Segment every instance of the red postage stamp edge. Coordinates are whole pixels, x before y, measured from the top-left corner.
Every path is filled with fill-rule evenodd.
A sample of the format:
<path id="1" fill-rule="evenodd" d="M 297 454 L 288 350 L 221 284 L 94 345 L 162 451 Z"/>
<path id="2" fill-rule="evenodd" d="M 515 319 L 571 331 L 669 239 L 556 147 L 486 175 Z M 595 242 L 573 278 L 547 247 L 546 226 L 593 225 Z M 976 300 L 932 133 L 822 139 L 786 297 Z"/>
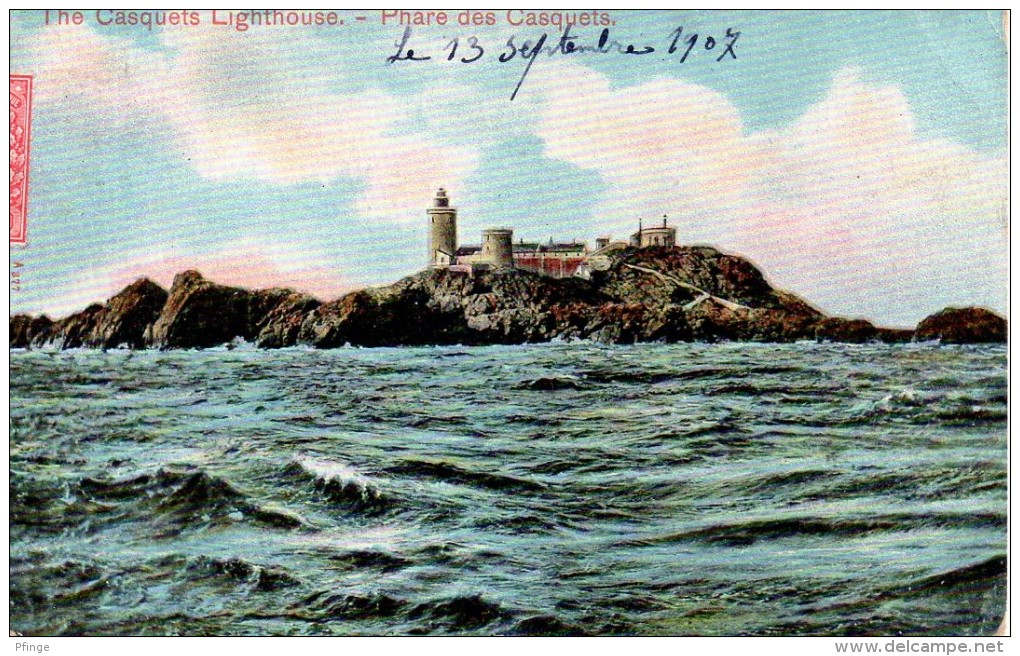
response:
<path id="1" fill-rule="evenodd" d="M 10 111 L 9 115 L 10 129 L 10 244 L 26 244 L 27 240 L 28 183 L 29 169 L 32 92 L 32 77 L 24 75 L 10 75 Z"/>

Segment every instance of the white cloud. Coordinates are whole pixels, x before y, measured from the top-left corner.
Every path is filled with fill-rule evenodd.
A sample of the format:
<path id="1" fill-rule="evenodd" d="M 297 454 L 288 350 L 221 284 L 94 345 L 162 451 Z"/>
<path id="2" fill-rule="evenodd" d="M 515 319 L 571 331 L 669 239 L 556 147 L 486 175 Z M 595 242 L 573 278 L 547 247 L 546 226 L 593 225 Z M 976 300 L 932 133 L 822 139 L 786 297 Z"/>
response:
<path id="1" fill-rule="evenodd" d="M 946 304 L 983 304 L 1003 309 L 1007 276 L 1007 243 L 1005 209 L 1007 171 L 1005 156 L 983 156 L 953 142 L 919 136 L 908 101 L 897 87 L 869 84 L 852 68 L 838 72 L 824 100 L 810 107 L 800 119 L 785 129 L 748 134 L 735 107 L 725 96 L 705 87 L 670 77 L 614 90 L 603 75 L 577 64 L 563 63 L 541 69 L 532 87 L 546 98 L 537 132 L 545 143 L 547 155 L 599 173 L 608 187 L 600 207 L 606 228 L 619 236 L 631 230 L 638 219 L 670 214 L 679 225 L 681 241 L 705 241 L 748 256 L 762 266 L 775 284 L 794 290 L 833 313 L 871 317 L 888 323 L 908 325 Z"/>
<path id="2" fill-rule="evenodd" d="M 424 130 L 408 130 L 410 108 L 401 98 L 376 90 L 347 94 L 333 89 L 335 80 L 312 67 L 294 68 L 289 53 L 309 46 L 300 30 L 252 30 L 244 33 L 226 30 L 167 28 L 162 35 L 167 54 L 161 55 L 83 26 L 47 32 L 37 47 L 41 57 L 39 93 L 49 105 L 71 113 L 89 113 L 100 123 L 141 127 L 154 135 L 167 129 L 180 152 L 204 178 L 217 181 L 257 180 L 280 185 L 348 180 L 361 184 L 363 191 L 356 208 L 363 220 L 403 223 L 418 221 L 430 190 L 441 185 L 458 192 L 477 164 L 478 154 L 473 148 L 441 143 Z"/>
<path id="3" fill-rule="evenodd" d="M 724 95 L 710 89 L 673 78 L 659 78 L 632 88 L 612 89 L 606 77 L 580 64 L 547 62 L 533 81 L 529 76 L 529 91 L 544 95 L 546 102 L 536 131 L 545 143 L 545 155 L 597 172 L 610 185 L 599 211 L 616 222 L 620 230 L 632 230 L 639 216 L 656 217 L 666 213 L 685 222 L 699 221 L 722 205 L 739 201 L 740 180 L 755 163 L 756 152 L 743 137 L 740 116 Z"/>

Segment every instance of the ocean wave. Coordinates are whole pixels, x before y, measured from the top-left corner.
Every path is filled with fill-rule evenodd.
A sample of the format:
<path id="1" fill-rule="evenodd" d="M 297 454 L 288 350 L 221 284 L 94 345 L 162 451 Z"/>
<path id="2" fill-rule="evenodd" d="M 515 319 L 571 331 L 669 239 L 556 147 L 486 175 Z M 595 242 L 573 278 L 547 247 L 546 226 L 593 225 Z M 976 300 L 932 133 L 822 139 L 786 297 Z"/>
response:
<path id="1" fill-rule="evenodd" d="M 1006 396 L 993 394 L 986 398 L 967 395 L 909 389 L 904 389 L 885 396 L 863 415 L 863 419 L 868 420 L 885 415 L 892 416 L 915 423 L 941 423 L 945 425 L 975 425 L 985 423 L 1005 422 L 1007 419 Z"/>
<path id="2" fill-rule="evenodd" d="M 557 530 L 558 526 L 550 517 L 543 514 L 522 512 L 507 516 L 496 516 L 483 518 L 474 523 L 475 528 L 489 529 L 511 534 L 534 533 L 549 533 Z"/>
<path id="3" fill-rule="evenodd" d="M 117 509 L 116 504 L 92 500 L 72 490 L 72 486 L 66 481 L 47 479 L 11 470 L 10 475 L 10 520 L 13 531 L 50 534 L 76 530 L 88 533 L 96 531 L 112 519 Z"/>
<path id="4" fill-rule="evenodd" d="M 434 460 L 405 460 L 398 464 L 387 468 L 386 472 L 410 477 L 435 479 L 448 482 L 459 483 L 500 491 L 538 491 L 545 490 L 547 486 L 539 482 L 504 474 L 476 471 L 444 461 Z"/>
<path id="5" fill-rule="evenodd" d="M 264 526 L 286 529 L 309 527 L 303 519 L 287 511 L 262 507 L 225 480 L 199 469 L 177 470 L 160 468 L 158 471 L 121 479 L 82 478 L 77 487 L 88 500 L 115 503 L 111 508 L 126 509 L 138 519 L 152 519 L 158 526 L 156 537 L 174 537 L 184 530 L 219 525 L 228 525 L 244 521 L 251 521 Z"/>
<path id="6" fill-rule="evenodd" d="M 894 519 L 835 519 L 800 517 L 775 519 L 755 519 L 741 522 L 721 523 L 653 537 L 627 541 L 626 544 L 641 546 L 696 541 L 733 546 L 747 546 L 761 540 L 806 536 L 833 536 L 854 537 L 882 531 L 892 531 L 902 527 L 901 522 Z"/>
<path id="7" fill-rule="evenodd" d="M 723 379 L 727 380 L 740 379 L 752 376 L 762 376 L 802 372 L 804 367 L 780 365 L 766 365 L 764 366 L 729 367 L 701 367 L 679 370 L 649 370 L 621 368 L 607 369 L 595 369 L 582 372 L 583 377 L 593 382 L 604 383 L 649 384 L 658 384 L 676 381 L 697 381 L 703 379 Z"/>
<path id="8" fill-rule="evenodd" d="M 320 591 L 302 600 L 295 608 L 311 619 L 318 621 L 327 621 L 333 619 L 350 619 L 391 618 L 398 614 L 408 603 L 404 600 L 383 593 L 365 594 L 348 594 Z"/>
<path id="9" fill-rule="evenodd" d="M 691 372 L 679 372 L 636 370 L 615 369 L 596 369 L 579 372 L 582 378 L 593 383 L 606 384 L 618 383 L 629 384 L 658 384 L 678 380 L 686 379 Z"/>
<path id="10" fill-rule="evenodd" d="M 1006 491 L 1007 479 L 1005 463 L 991 462 L 971 462 L 967 463 L 956 463 L 951 467 L 913 467 L 908 475 L 898 472 L 882 472 L 870 471 L 863 475 L 845 474 L 800 498 L 820 499 L 878 495 L 913 500 L 933 500 L 975 494 L 990 490 Z"/>
<path id="11" fill-rule="evenodd" d="M 949 407 L 936 410 L 933 416 L 947 425 L 962 425 L 971 426 L 986 423 L 1005 423 L 1009 417 L 1006 408 L 994 408 L 978 405 L 959 405 L 954 407 Z"/>
<path id="12" fill-rule="evenodd" d="M 592 635 L 576 625 L 572 624 L 552 615 L 537 615 L 522 619 L 513 626 L 509 633 L 513 635 L 527 636 L 572 637 L 584 637 Z"/>
<path id="13" fill-rule="evenodd" d="M 742 428 L 737 422 L 729 418 L 719 420 L 709 421 L 695 424 L 685 428 L 680 428 L 677 436 L 685 438 L 711 436 L 715 436 L 738 433 L 743 434 L 747 433 L 746 429 Z"/>
<path id="14" fill-rule="evenodd" d="M 536 413 L 534 414 L 510 414 L 505 417 L 504 421 L 509 424 L 523 424 L 533 426 L 552 427 L 562 425 L 564 422 L 563 418 L 556 416 L 552 416 Z"/>
<path id="15" fill-rule="evenodd" d="M 916 513 L 888 513 L 866 517 L 833 518 L 829 517 L 796 517 L 757 519 L 715 524 L 648 538 L 626 541 L 626 544 L 643 546 L 695 541 L 732 546 L 747 546 L 762 540 L 772 540 L 797 537 L 823 536 L 827 537 L 854 538 L 881 532 L 893 532 L 932 527 L 971 530 L 986 528 L 1005 528 L 1006 518 L 1004 514 L 991 512 L 920 512 Z"/>
<path id="16" fill-rule="evenodd" d="M 409 610 L 407 614 L 409 618 L 422 621 L 431 629 L 444 628 L 451 631 L 474 630 L 508 618 L 510 614 L 500 604 L 487 600 L 480 593 L 471 595 L 460 595 L 448 598 L 429 601 L 418 605 Z"/>
<path id="17" fill-rule="evenodd" d="M 808 633 L 823 635 L 893 635 L 910 631 L 914 635 L 991 635 L 1006 610 L 1006 589 L 1007 559 L 1005 555 L 996 555 L 985 559 L 941 572 L 903 577 L 907 580 L 886 586 L 869 595 L 831 600 L 820 599 L 810 609 L 809 620 L 777 626 L 774 634 Z M 940 607 L 950 608 L 950 620 L 936 629 L 917 624 L 916 614 L 925 610 Z"/>
<path id="18" fill-rule="evenodd" d="M 110 572 L 95 563 L 73 560 L 64 560 L 56 562 L 38 562 L 17 572 L 22 576 L 12 577 L 10 588 L 11 603 L 24 608 L 32 608 L 57 603 L 65 603 L 72 604 L 97 595 L 105 589 L 110 577 Z"/>
<path id="19" fill-rule="evenodd" d="M 290 462 L 284 470 L 286 474 L 298 477 L 311 482 L 312 488 L 333 503 L 344 506 L 356 511 L 375 512 L 383 511 L 392 505 L 392 499 L 373 481 L 347 464 L 339 461 L 303 457 Z"/>
<path id="20" fill-rule="evenodd" d="M 301 585 L 301 581 L 279 566 L 262 566 L 238 557 L 224 559 L 199 556 L 186 560 L 184 568 L 191 578 L 202 578 L 207 577 L 220 578 L 232 581 L 242 581 L 250 584 L 254 591 L 263 592 L 270 592 Z"/>
<path id="21" fill-rule="evenodd" d="M 794 470 L 770 473 L 758 476 L 726 480 L 714 489 L 725 488 L 731 492 L 738 492 L 742 494 L 755 493 L 766 495 L 773 495 L 778 494 L 787 495 L 791 494 L 793 488 L 800 486 L 816 486 L 820 484 L 827 487 L 833 479 L 837 479 L 840 475 L 838 471 L 821 469 L 798 469 Z"/>
<path id="22" fill-rule="evenodd" d="M 538 378 L 522 381 L 513 385 L 512 388 L 516 390 L 543 391 L 543 392 L 567 390 L 583 390 L 584 386 L 581 380 L 575 377 L 569 376 L 545 376 Z"/>
<path id="23" fill-rule="evenodd" d="M 1007 557 L 1003 555 L 997 555 L 982 561 L 970 564 L 951 570 L 927 576 L 884 592 L 882 596 L 922 596 L 934 589 L 942 591 L 953 588 L 966 587 L 992 579 L 1004 579 L 1007 573 Z"/>
<path id="24" fill-rule="evenodd" d="M 777 397 L 777 401 L 788 402 L 793 399 L 800 403 L 815 403 L 826 402 L 831 403 L 833 399 L 849 395 L 848 391 L 844 389 L 825 386 L 817 386 L 809 387 L 793 385 L 786 383 L 765 385 L 750 383 L 737 383 L 735 384 L 728 384 L 708 389 L 703 393 L 707 396 L 746 396 L 757 397 L 773 395 Z"/>
<path id="25" fill-rule="evenodd" d="M 545 475 L 559 475 L 577 469 L 579 465 L 583 464 L 588 460 L 583 458 L 577 458 L 569 461 L 557 458 L 551 458 L 538 461 L 530 465 L 529 469 L 534 472 Z"/>
<path id="26" fill-rule="evenodd" d="M 887 410 L 891 410 L 898 407 L 905 407 L 912 408 L 926 406 L 933 402 L 937 397 L 931 394 L 912 389 L 905 389 L 887 395 L 880 400 L 878 404 L 879 408 Z"/>
<path id="27" fill-rule="evenodd" d="M 342 553 L 330 555 L 328 558 L 331 563 L 345 570 L 377 569 L 383 572 L 392 572 L 409 566 L 414 562 L 409 559 L 387 552 L 376 550 L 353 550 Z"/>

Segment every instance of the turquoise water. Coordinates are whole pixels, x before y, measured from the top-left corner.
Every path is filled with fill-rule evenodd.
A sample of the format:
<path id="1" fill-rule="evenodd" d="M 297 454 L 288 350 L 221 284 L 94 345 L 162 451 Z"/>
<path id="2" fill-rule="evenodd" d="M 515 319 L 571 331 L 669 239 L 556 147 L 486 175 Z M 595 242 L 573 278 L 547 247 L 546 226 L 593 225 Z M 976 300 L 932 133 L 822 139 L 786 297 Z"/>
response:
<path id="1" fill-rule="evenodd" d="M 976 634 L 993 632 L 1003 611 L 1006 544 L 1006 349 L 1002 347 L 698 344 L 620 346 L 555 344 L 513 347 L 161 352 L 11 351 L 11 627 L 28 635 L 186 634 L 592 634 L 597 635 Z"/>

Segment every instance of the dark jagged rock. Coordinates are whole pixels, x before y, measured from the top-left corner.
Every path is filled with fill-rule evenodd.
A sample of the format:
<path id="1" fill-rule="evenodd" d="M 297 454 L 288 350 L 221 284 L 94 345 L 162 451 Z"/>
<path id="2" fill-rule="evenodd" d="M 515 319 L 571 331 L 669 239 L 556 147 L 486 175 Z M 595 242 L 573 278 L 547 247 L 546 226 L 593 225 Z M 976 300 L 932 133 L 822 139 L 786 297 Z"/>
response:
<path id="1" fill-rule="evenodd" d="M 124 345 L 136 349 L 145 347 L 145 333 L 157 319 L 168 297 L 167 291 L 147 278 L 141 278 L 110 299 L 97 316 L 95 324 L 85 344 L 89 346 L 103 348 L 114 348 Z"/>
<path id="2" fill-rule="evenodd" d="M 77 348 L 88 345 L 88 340 L 98 324 L 98 320 L 104 308 L 101 304 L 96 303 L 89 306 L 84 310 L 57 321 L 51 334 L 47 340 L 58 344 L 61 349 Z"/>
<path id="3" fill-rule="evenodd" d="M 85 347 L 110 348 L 125 346 L 132 348 L 144 348 L 146 344 L 144 338 L 147 329 L 157 317 L 167 298 L 167 292 L 148 279 L 142 278 L 127 287 L 109 300 L 105 305 L 93 304 L 82 311 L 55 322 L 44 315 L 34 319 L 19 315 L 11 318 L 12 335 L 11 346 L 25 347 L 54 345 L 62 349 Z"/>
<path id="4" fill-rule="evenodd" d="M 605 271 L 596 273 L 592 278 L 606 293 L 622 300 L 637 301 L 670 315 L 665 335 L 649 334 L 648 339 L 713 341 L 722 339 L 766 341 L 790 341 L 812 337 L 814 324 L 824 318 L 823 314 L 795 295 L 771 288 L 759 270 L 745 259 L 703 247 L 654 248 L 626 251 Z"/>
<path id="5" fill-rule="evenodd" d="M 186 271 L 175 276 L 167 301 L 147 337 L 149 345 L 169 348 L 210 347 L 223 344 L 244 333 L 246 320 L 245 311 L 248 294 L 247 290 L 219 285 L 206 280 L 196 271 Z"/>
<path id="6" fill-rule="evenodd" d="M 813 333 L 814 324 L 822 316 L 813 310 L 801 310 L 794 308 L 778 308 L 758 307 L 749 309 L 728 307 L 716 301 L 709 299 L 687 312 L 687 319 L 691 326 L 692 339 L 699 341 L 733 340 L 742 341 L 787 342 L 810 338 Z"/>
<path id="7" fill-rule="evenodd" d="M 910 329 L 904 329 L 884 328 L 880 327 L 876 329 L 876 336 L 879 341 L 886 343 L 904 343 L 911 342 L 914 337 L 914 330 Z"/>
<path id="8" fill-rule="evenodd" d="M 444 309 L 439 299 L 431 299 L 422 287 L 405 279 L 399 287 L 358 291 L 347 295 L 335 301 L 321 305 L 306 316 L 299 331 L 299 342 L 313 345 L 319 348 L 331 348 L 351 344 L 365 346 L 436 344 L 448 344 L 469 341 L 464 315 Z"/>
<path id="9" fill-rule="evenodd" d="M 304 294 L 295 292 L 280 299 L 274 308 L 267 312 L 256 340 L 257 345 L 262 348 L 282 348 L 296 344 L 301 327 L 306 316 L 321 305 L 320 301 Z"/>
<path id="10" fill-rule="evenodd" d="M 875 342 L 894 343 L 903 343 L 912 341 L 914 331 L 907 329 L 896 329 L 876 327 L 871 322 L 860 319 L 847 319 L 835 317 L 829 317 L 818 322 L 815 327 L 815 339 L 820 342 L 863 343 Z"/>
<path id="11" fill-rule="evenodd" d="M 142 278 L 127 287 L 107 301 L 106 305 L 92 304 L 82 311 L 55 322 L 44 315 L 34 319 L 20 315 L 11 318 L 11 346 L 29 347 L 54 345 L 62 349 L 85 347 L 100 348 L 113 348 L 124 345 L 133 348 L 144 348 L 146 344 L 144 338 L 146 331 L 157 317 L 167 298 L 167 292 L 148 279 Z"/>
<path id="12" fill-rule="evenodd" d="M 289 346 L 284 340 L 292 331 L 293 318 L 287 309 L 297 312 L 315 302 L 311 297 L 286 289 L 251 290 L 220 285 L 207 280 L 194 270 L 176 275 L 165 305 L 146 336 L 147 344 L 163 348 L 205 348 L 221 345 L 238 338 L 250 341 L 263 340 L 266 346 Z"/>
<path id="13" fill-rule="evenodd" d="M 48 341 L 53 328 L 54 323 L 46 314 L 36 317 L 20 314 L 10 317 L 10 348 L 28 348 L 37 343 Z"/>
<path id="14" fill-rule="evenodd" d="M 939 340 L 945 344 L 1006 343 L 1008 332 L 1006 319 L 986 309 L 973 307 L 961 308 L 950 307 L 942 310 L 926 318 L 919 323 L 915 332 L 915 339 L 919 341 Z"/>
<path id="15" fill-rule="evenodd" d="M 608 270 L 593 274 L 593 279 L 608 295 L 621 300 L 659 305 L 667 303 L 684 303 L 695 301 L 703 291 L 739 304 L 757 307 L 781 308 L 784 304 L 754 265 L 740 257 L 726 254 L 707 246 L 692 247 L 628 249 L 616 257 Z M 645 269 L 661 272 L 665 278 L 646 273 Z"/>
<path id="16" fill-rule="evenodd" d="M 823 341 L 853 343 L 866 343 L 877 339 L 878 332 L 876 327 L 871 322 L 860 319 L 847 319 L 831 317 L 822 320 L 816 325 L 815 336 L 818 341 Z"/>
<path id="17" fill-rule="evenodd" d="M 556 305 L 568 302 L 581 302 L 592 296 L 588 286 L 579 280 L 556 280 L 516 270 L 471 274 L 443 269 L 434 269 L 415 274 L 387 287 L 358 291 L 321 306 L 306 317 L 298 340 L 323 349 L 347 344 L 367 346 L 434 344 L 518 343 L 550 340 L 554 335 L 555 322 L 550 309 Z"/>

